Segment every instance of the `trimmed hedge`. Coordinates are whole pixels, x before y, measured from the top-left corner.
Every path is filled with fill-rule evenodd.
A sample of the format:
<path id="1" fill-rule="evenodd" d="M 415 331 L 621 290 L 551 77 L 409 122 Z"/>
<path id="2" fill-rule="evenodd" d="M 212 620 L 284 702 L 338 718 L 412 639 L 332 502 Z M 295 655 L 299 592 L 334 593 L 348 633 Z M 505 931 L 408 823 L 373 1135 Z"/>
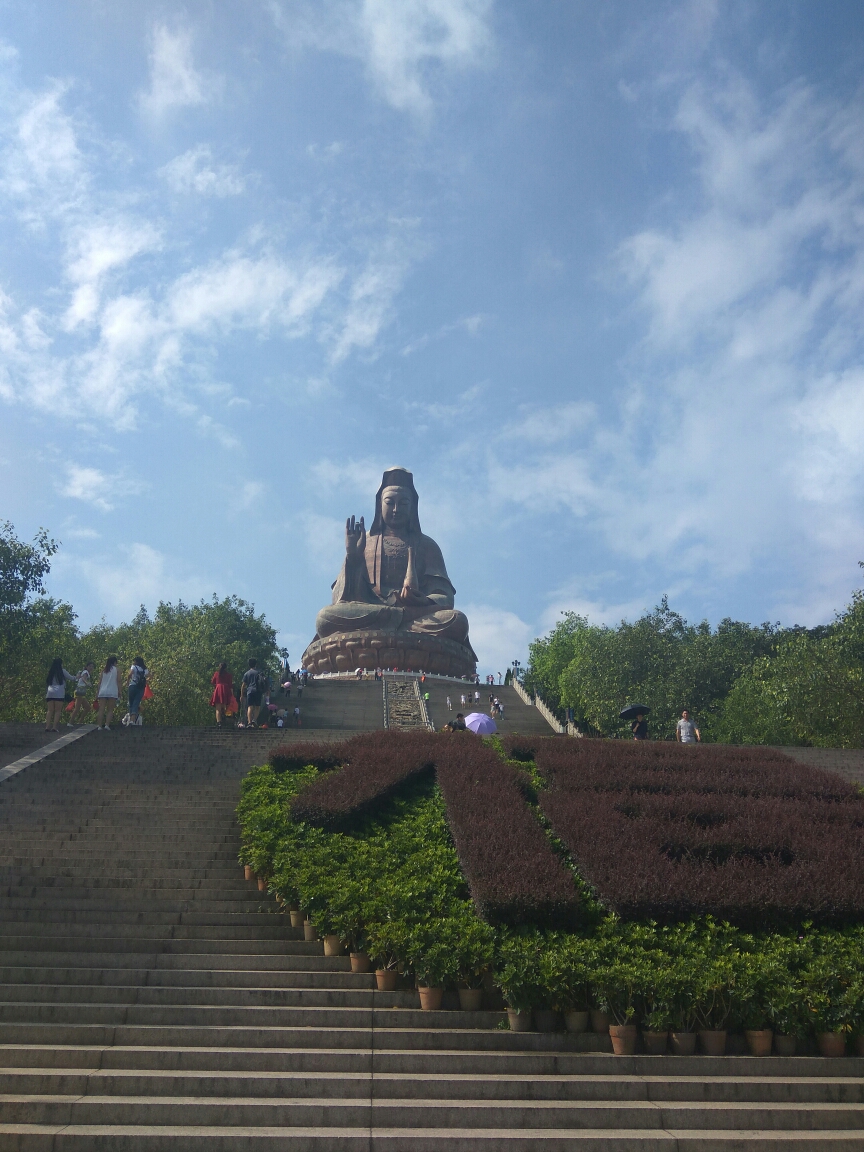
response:
<path id="1" fill-rule="evenodd" d="M 382 732 L 357 737 L 328 753 L 346 762 L 342 770 L 320 776 L 291 801 L 292 819 L 330 830 L 353 828 L 408 780 L 435 768 L 446 806 L 448 820 L 461 865 L 478 911 L 490 923 L 542 923 L 565 927 L 575 924 L 580 907 L 574 877 L 555 853 L 538 819 L 526 802 L 526 776 L 502 762 L 496 752 L 472 735 Z"/>
<path id="2" fill-rule="evenodd" d="M 477 742 L 444 738 L 443 754 L 437 758 L 437 777 L 444 797 L 449 824 L 462 868 L 478 911 L 490 923 L 539 923 L 559 927 L 573 927 L 579 915 L 579 900 L 573 875 L 555 854 L 543 828 L 526 801 L 524 774 L 503 763 L 494 750 Z"/>
<path id="3" fill-rule="evenodd" d="M 543 737 L 534 744 L 537 769 L 550 788 L 541 794 L 540 807 L 554 831 L 568 849 L 579 872 L 608 907 L 627 919 L 652 918 L 666 922 L 707 913 L 743 926 L 764 927 L 803 922 L 842 923 L 860 919 L 864 911 L 864 797 L 835 774 L 803 765 L 775 750 L 591 740 L 565 742 Z"/>
<path id="4" fill-rule="evenodd" d="M 356 736 L 340 745 L 330 745 L 324 758 L 326 762 L 323 766 L 305 757 L 309 754 L 298 748 L 291 750 L 298 762 L 328 768 L 341 763 L 343 767 L 316 780 L 291 802 L 291 812 L 294 819 L 332 830 L 348 827 L 362 819 L 409 779 L 433 768 L 432 735 L 427 733 L 410 733 L 381 731 Z"/>

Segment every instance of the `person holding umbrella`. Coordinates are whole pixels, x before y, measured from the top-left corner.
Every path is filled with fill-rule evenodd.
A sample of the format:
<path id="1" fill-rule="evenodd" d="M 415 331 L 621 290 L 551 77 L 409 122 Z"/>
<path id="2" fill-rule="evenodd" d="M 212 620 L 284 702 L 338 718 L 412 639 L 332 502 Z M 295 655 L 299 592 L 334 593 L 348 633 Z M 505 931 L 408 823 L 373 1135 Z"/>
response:
<path id="1" fill-rule="evenodd" d="M 633 740 L 648 740 L 648 727 L 646 717 L 650 710 L 648 706 L 641 704 L 634 704 L 623 708 L 619 714 L 622 719 L 631 721 L 631 731 Z"/>

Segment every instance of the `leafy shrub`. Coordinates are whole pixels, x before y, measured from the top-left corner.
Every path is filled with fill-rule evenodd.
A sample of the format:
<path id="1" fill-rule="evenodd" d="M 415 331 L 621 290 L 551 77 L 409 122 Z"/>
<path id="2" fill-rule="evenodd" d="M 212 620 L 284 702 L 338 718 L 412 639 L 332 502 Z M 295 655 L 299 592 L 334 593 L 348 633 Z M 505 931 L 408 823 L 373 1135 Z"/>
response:
<path id="1" fill-rule="evenodd" d="M 540 808 L 572 856 L 580 874 L 608 907 L 627 919 L 655 918 L 667 921 L 708 913 L 744 926 L 783 926 L 809 919 L 824 922 L 850 921 L 864 914 L 864 797 L 837 776 L 799 763 L 774 750 L 595 741 L 564 742 L 545 737 L 537 742 L 536 763 L 550 787 L 540 798 Z"/>

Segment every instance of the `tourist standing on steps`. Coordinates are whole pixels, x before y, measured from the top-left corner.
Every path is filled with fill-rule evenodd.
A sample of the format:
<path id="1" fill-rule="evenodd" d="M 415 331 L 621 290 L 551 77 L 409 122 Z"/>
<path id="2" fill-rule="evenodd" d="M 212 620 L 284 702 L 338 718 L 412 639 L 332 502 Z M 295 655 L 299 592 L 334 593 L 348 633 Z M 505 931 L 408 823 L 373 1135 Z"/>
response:
<path id="1" fill-rule="evenodd" d="M 120 695 L 117 663 L 118 659 L 116 656 L 111 656 L 107 660 L 100 677 L 100 681 L 97 693 L 98 712 L 97 717 L 97 730 L 110 730 L 110 725 L 116 705 Z"/>
<path id="2" fill-rule="evenodd" d="M 76 679 L 75 698 L 75 706 L 69 723 L 75 724 L 83 722 L 89 710 L 88 693 L 92 685 L 92 677 L 95 667 L 92 662 L 88 662 L 86 666 L 80 671 Z"/>
<path id="3" fill-rule="evenodd" d="M 247 728 L 255 728 L 263 696 L 264 678 L 262 674 L 257 671 L 257 660 L 253 658 L 249 660 L 248 668 L 242 679 L 241 702 L 245 696 L 245 701 L 247 713 Z"/>
<path id="4" fill-rule="evenodd" d="M 683 744 L 694 744 L 701 741 L 701 734 L 695 723 L 690 718 L 688 710 L 682 710 L 681 718 L 678 722 L 676 728 L 676 739 Z"/>
<path id="5" fill-rule="evenodd" d="M 451 698 L 448 694 L 446 697 L 446 706 L 448 711 L 452 711 L 452 703 Z"/>
<path id="6" fill-rule="evenodd" d="M 137 726 L 139 722 L 139 714 L 141 702 L 145 691 L 148 674 L 143 657 L 139 655 L 134 658 L 126 679 L 126 684 L 128 692 L 128 726 Z"/>
<path id="7" fill-rule="evenodd" d="M 66 682 L 76 680 L 75 676 L 65 670 L 61 658 L 55 658 L 50 667 L 46 679 L 46 714 L 45 731 L 59 732 L 59 722 L 62 716 L 65 705 Z"/>
<path id="8" fill-rule="evenodd" d="M 301 718 L 300 709 L 299 705 L 294 707 L 293 712 L 295 727 L 297 728 L 301 727 Z"/>
<path id="9" fill-rule="evenodd" d="M 216 727 L 222 728 L 224 719 L 231 709 L 235 700 L 233 688 L 233 679 L 226 662 L 222 661 L 211 679 L 214 690 L 211 697 L 210 705 L 215 708 Z"/>

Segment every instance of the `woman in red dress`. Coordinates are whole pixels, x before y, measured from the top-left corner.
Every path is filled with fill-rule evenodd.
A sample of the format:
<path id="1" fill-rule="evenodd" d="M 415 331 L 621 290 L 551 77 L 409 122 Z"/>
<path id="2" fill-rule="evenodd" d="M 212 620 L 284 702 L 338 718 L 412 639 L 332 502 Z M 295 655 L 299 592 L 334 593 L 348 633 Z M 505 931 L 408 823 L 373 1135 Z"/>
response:
<path id="1" fill-rule="evenodd" d="M 211 683 L 214 687 L 210 703 L 215 709 L 216 723 L 221 729 L 227 709 L 232 709 L 235 702 L 233 690 L 233 683 L 232 676 L 227 667 L 227 663 L 223 661 L 211 679 Z"/>

